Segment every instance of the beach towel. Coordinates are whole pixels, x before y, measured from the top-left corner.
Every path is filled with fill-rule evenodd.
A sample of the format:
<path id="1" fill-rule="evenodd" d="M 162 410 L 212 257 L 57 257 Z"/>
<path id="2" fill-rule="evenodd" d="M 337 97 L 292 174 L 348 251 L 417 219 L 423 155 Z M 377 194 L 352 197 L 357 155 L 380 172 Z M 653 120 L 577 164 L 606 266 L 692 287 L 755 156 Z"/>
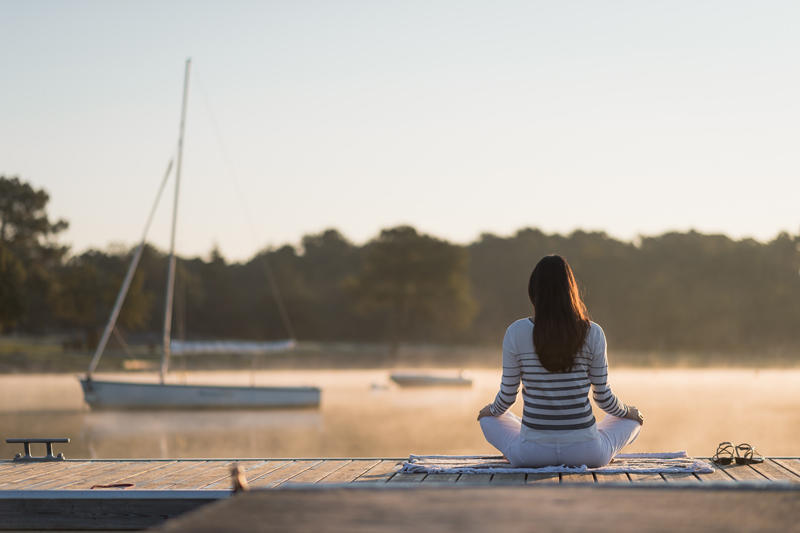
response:
<path id="1" fill-rule="evenodd" d="M 514 467 L 502 456 L 410 455 L 399 472 L 405 473 L 435 473 L 450 474 L 457 473 L 470 474 L 523 473 L 669 473 L 712 473 L 715 469 L 707 462 L 699 459 L 688 457 L 685 451 L 678 452 L 618 454 L 609 464 L 601 467 L 591 468 L 585 465 L 575 466 Z"/>

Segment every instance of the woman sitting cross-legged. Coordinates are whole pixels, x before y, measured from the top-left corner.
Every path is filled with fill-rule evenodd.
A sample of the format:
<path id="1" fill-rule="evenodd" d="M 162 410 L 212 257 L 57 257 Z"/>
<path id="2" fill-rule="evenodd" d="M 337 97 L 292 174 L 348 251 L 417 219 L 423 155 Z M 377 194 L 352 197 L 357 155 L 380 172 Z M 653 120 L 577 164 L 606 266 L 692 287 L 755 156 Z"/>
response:
<path id="1" fill-rule="evenodd" d="M 528 290 L 533 307 L 533 318 L 518 319 L 507 328 L 503 342 L 503 374 L 500 389 L 495 400 L 480 411 L 478 418 L 486 440 L 503 453 L 513 466 L 582 465 L 597 467 L 608 464 L 615 455 L 638 436 L 643 420 L 641 413 L 633 406 L 627 406 L 616 397 L 609 386 L 605 336 L 600 326 L 590 321 L 570 267 L 564 258 L 553 254 L 540 260 L 531 274 Z M 507 411 L 516 399 L 521 382 L 524 403 L 522 420 Z M 588 397 L 591 388 L 595 404 L 608 414 L 597 424 Z"/>

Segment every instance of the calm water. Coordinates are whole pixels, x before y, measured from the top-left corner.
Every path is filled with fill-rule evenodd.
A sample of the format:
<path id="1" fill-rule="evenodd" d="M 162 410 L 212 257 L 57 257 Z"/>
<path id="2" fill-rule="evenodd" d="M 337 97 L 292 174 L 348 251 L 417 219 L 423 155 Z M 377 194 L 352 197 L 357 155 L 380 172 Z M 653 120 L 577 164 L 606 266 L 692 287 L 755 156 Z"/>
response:
<path id="1" fill-rule="evenodd" d="M 485 443 L 475 419 L 478 409 L 493 399 L 499 380 L 499 371 L 481 370 L 466 372 L 476 381 L 470 389 L 402 389 L 390 384 L 386 370 L 340 370 L 334 371 L 226 372 L 190 373 L 173 376 L 175 382 L 275 385 L 319 385 L 323 390 L 321 407 L 314 410 L 191 412 L 91 412 L 83 404 L 81 390 L 74 375 L 0 375 L 0 458 L 10 458 L 18 449 L 3 443 L 5 438 L 15 436 L 71 436 L 72 443 L 60 448 L 70 458 L 165 457 L 343 457 L 406 456 L 410 453 L 463 454 L 491 453 L 495 451 Z M 711 455 L 719 441 L 750 442 L 767 455 L 800 455 L 800 370 L 641 370 L 612 369 L 611 385 L 625 402 L 639 406 L 648 419 L 632 451 L 687 450 L 690 454 Z M 125 379 L 155 381 L 155 375 L 136 374 Z M 520 415 L 520 401 L 511 409 Z"/>

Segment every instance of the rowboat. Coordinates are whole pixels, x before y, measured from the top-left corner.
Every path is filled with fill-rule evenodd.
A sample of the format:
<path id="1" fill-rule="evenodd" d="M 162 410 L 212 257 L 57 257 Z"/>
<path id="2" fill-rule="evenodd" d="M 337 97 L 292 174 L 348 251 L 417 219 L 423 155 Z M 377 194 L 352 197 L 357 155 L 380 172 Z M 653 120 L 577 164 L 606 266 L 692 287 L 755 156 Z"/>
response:
<path id="1" fill-rule="evenodd" d="M 425 373 L 400 372 L 391 373 L 389 378 L 401 387 L 438 387 L 442 386 L 457 387 L 471 387 L 473 383 L 471 379 L 465 377 L 460 373 L 455 376 Z"/>

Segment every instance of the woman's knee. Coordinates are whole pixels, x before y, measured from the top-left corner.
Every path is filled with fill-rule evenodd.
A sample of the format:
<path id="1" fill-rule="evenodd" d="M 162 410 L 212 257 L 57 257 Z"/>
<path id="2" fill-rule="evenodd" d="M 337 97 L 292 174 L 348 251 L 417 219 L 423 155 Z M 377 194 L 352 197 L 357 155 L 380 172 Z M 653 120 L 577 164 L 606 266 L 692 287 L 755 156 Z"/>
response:
<path id="1" fill-rule="evenodd" d="M 608 416 L 600 424 L 599 431 L 604 437 L 608 445 L 613 451 L 612 457 L 626 446 L 635 441 L 641 430 L 641 426 L 637 421 Z"/>
<path id="2" fill-rule="evenodd" d="M 503 428 L 504 431 L 513 431 L 518 433 L 521 425 L 519 420 L 511 413 L 507 412 L 497 416 L 488 416 L 482 417 L 479 421 L 482 428 L 492 427 L 493 428 Z"/>
<path id="3" fill-rule="evenodd" d="M 502 435 L 506 435 L 507 431 L 501 421 L 497 417 L 491 416 L 484 417 L 479 420 L 479 424 L 484 435 L 489 440 L 494 440 Z"/>

